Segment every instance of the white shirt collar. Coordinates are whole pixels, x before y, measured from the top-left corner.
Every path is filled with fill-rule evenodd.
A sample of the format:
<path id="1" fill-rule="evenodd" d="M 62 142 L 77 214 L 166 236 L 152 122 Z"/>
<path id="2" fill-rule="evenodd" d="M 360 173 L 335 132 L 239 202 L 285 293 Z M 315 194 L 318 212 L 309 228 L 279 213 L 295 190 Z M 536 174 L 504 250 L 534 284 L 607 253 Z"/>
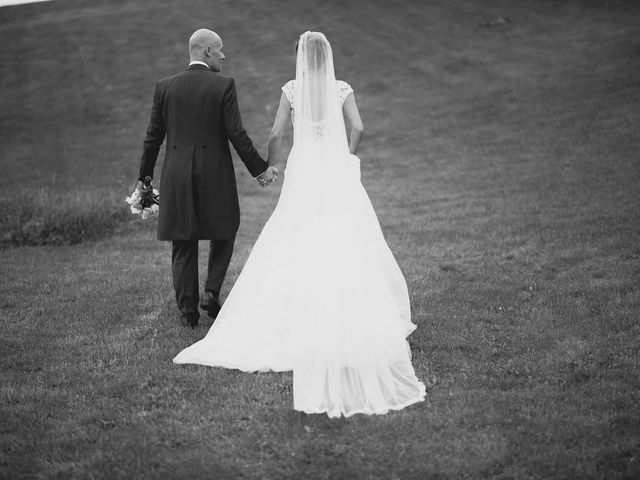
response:
<path id="1" fill-rule="evenodd" d="M 191 61 L 189 65 L 189 66 L 193 65 L 198 64 L 202 65 L 208 68 L 210 67 L 204 62 L 200 61 L 195 60 L 197 61 Z"/>

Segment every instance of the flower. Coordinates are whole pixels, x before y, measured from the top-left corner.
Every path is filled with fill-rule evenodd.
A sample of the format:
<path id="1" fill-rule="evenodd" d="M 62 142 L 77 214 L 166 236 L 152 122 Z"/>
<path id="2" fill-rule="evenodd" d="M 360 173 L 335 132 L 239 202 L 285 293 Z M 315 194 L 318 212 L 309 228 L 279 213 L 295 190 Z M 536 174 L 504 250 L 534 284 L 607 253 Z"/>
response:
<path id="1" fill-rule="evenodd" d="M 140 215 L 142 219 L 146 219 L 152 216 L 156 216 L 159 211 L 159 193 L 157 189 L 153 189 L 150 184 L 147 186 L 137 187 L 129 197 L 126 197 L 126 201 L 130 206 L 132 214 Z"/>

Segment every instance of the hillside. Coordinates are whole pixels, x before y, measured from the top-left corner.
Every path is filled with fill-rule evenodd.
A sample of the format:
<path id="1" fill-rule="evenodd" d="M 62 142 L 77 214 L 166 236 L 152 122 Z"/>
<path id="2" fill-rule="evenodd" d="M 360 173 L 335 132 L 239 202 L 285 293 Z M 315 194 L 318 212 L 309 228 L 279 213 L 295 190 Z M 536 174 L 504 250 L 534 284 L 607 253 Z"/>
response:
<path id="1" fill-rule="evenodd" d="M 99 194 L 104 200 L 105 217 L 118 224 L 75 245 L 6 248 L 0 251 L 0 452 L 0 477 L 99 478 L 407 478 L 632 478 L 640 474 L 640 386 L 638 320 L 640 309 L 640 131 L 640 6 L 630 1 L 434 2 L 201 0 L 173 2 L 60 0 L 0 9 L 0 200 L 3 214 L 41 191 L 40 208 L 55 208 L 59 222 Z M 292 411 L 290 374 L 246 374 L 218 369 L 175 367 L 170 361 L 177 351 L 206 334 L 205 326 L 190 332 L 178 326 L 171 284 L 169 246 L 154 239 L 153 222 L 131 221 L 120 205 L 133 186 L 155 81 L 186 67 L 186 41 L 195 28 L 207 26 L 221 34 L 227 59 L 224 73 L 236 79 L 244 125 L 263 153 L 282 85 L 294 75 L 293 43 L 304 30 L 322 30 L 332 43 L 338 76 L 352 84 L 366 129 L 361 151 L 363 184 L 371 197 L 387 240 L 407 279 L 417 331 L 409 337 L 417 375 L 428 384 L 427 402 L 387 416 L 333 421 Z M 279 188 L 261 191 L 238 160 L 237 169 L 243 219 L 226 287 L 227 293 L 277 200 Z"/>

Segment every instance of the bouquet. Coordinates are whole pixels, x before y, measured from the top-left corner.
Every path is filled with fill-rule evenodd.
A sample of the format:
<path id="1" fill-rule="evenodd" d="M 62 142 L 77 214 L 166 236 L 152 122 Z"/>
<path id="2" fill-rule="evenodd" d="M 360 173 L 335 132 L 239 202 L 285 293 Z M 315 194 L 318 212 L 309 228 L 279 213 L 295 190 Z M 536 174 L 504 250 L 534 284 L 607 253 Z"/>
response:
<path id="1" fill-rule="evenodd" d="M 126 200 L 130 207 L 132 214 L 138 214 L 144 219 L 157 215 L 159 211 L 159 193 L 157 189 L 153 189 L 150 177 L 145 177 L 144 182 L 140 182 L 130 197 L 126 197 Z"/>

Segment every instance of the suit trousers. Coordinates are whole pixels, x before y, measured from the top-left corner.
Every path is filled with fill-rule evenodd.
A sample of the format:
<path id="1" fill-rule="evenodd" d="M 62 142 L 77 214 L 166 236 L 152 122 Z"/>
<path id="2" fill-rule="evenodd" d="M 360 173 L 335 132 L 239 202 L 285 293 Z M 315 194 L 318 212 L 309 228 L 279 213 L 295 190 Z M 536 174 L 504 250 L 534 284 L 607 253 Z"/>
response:
<path id="1" fill-rule="evenodd" d="M 198 312 L 199 296 L 198 259 L 198 240 L 180 240 L 172 242 L 172 275 L 177 305 L 181 313 L 191 313 Z M 232 256 L 235 236 L 227 239 L 211 240 L 208 260 L 207 277 L 205 284 L 205 290 L 210 292 L 215 298 L 219 298 L 221 288 Z"/>

